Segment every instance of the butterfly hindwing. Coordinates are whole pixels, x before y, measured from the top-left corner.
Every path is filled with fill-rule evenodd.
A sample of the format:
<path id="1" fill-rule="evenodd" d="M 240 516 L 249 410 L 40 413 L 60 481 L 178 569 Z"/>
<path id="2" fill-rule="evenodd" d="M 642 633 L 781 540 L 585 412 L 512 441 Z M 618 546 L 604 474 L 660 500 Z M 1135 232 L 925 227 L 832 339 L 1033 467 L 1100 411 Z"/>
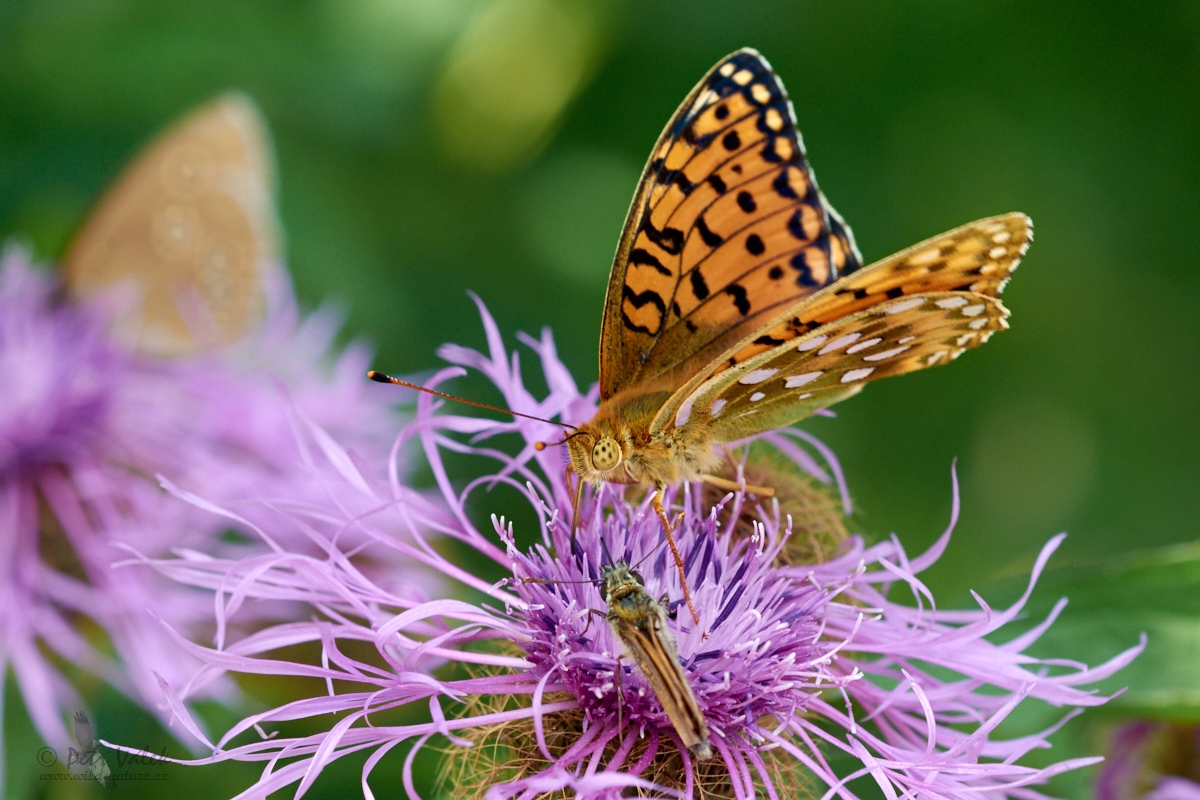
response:
<path id="1" fill-rule="evenodd" d="M 185 117 L 148 146 L 109 189 L 73 241 L 64 259 L 65 281 L 74 296 L 85 299 L 123 284 L 132 288 L 135 301 L 118 321 L 118 333 L 143 351 L 158 355 L 185 354 L 235 340 L 256 322 L 264 307 L 263 272 L 274 267 L 279 250 L 277 223 L 273 208 L 272 158 L 265 127 L 255 106 L 241 95 L 227 95 Z"/>
<path id="2" fill-rule="evenodd" d="M 775 321 L 748 335 L 684 383 L 660 409 L 650 428 L 660 432 L 674 426 L 689 402 L 714 387 L 740 378 L 772 353 L 785 353 L 821 335 L 833 336 L 830 331 L 843 328 L 842 336 L 854 331 L 843 327 L 848 324 L 876 324 L 863 313 L 878 308 L 896 309 L 896 302 L 914 302 L 916 297 L 943 293 L 984 298 L 987 309 L 1000 293 L 1032 240 L 1032 223 L 1024 214 L 1014 213 L 975 221 L 894 254 L 837 281 L 811 297 L 802 299 Z M 848 395 L 824 402 L 814 387 L 790 395 L 797 406 L 797 415 L 781 425 L 791 423 Z M 871 379 L 897 373 L 891 367 L 872 371 Z M 973 307 L 978 304 L 973 299 L 963 305 Z M 809 391 L 813 397 L 799 397 Z"/>
<path id="3" fill-rule="evenodd" d="M 693 392 L 690 407 L 686 402 L 675 422 L 685 425 L 684 414 L 707 426 L 714 441 L 729 441 L 796 422 L 817 410 L 849 397 L 869 381 L 948 363 L 970 348 L 983 344 L 994 332 L 1007 329 L 1008 311 L 999 300 L 984 294 L 967 291 L 923 293 L 888 300 L 849 315 L 713 376 Z"/>
<path id="4" fill-rule="evenodd" d="M 903 250 L 848 276 L 796 307 L 785 318 L 759 331 L 757 336 L 729 357 L 728 365 L 737 364 L 832 321 L 887 300 L 922 293 L 948 291 L 967 291 L 994 297 L 1000 296 L 1032 240 L 1032 223 L 1025 214 L 1013 213 L 972 222 Z"/>
<path id="5" fill-rule="evenodd" d="M 680 384 L 726 349 L 803 298 L 862 265 L 850 231 L 820 193 L 806 158 L 791 104 L 779 79 L 759 53 L 748 49 L 734 53 L 717 64 L 684 101 L 661 135 L 643 174 L 621 238 L 608 289 L 600 347 L 601 398 L 652 381 Z"/>

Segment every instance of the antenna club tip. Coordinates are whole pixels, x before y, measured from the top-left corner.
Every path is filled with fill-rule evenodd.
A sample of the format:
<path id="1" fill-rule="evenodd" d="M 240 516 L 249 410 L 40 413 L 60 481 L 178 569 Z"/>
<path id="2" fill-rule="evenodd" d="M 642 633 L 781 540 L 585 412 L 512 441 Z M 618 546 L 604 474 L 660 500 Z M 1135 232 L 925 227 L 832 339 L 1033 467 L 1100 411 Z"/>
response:
<path id="1" fill-rule="evenodd" d="M 544 451 L 547 445 L 544 442 L 538 441 L 533 444 L 534 449 L 539 452 Z"/>
<path id="2" fill-rule="evenodd" d="M 368 379 L 376 382 L 385 383 L 391 383 L 389 376 L 383 373 L 373 370 L 368 370 L 367 375 Z"/>

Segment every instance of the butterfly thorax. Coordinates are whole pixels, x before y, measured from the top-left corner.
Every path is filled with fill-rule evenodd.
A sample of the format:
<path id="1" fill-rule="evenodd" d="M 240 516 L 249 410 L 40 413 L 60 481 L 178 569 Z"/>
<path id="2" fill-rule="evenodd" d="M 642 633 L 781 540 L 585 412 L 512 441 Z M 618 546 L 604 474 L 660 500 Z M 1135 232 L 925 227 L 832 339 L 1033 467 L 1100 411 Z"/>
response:
<path id="1" fill-rule="evenodd" d="M 650 487 L 659 487 L 695 479 L 714 468 L 718 459 L 712 452 L 712 442 L 701 427 L 688 425 L 652 433 L 651 423 L 671 392 L 642 389 L 621 393 L 603 402 L 592 420 L 567 438 L 572 470 L 584 480 L 595 485 L 603 483 L 638 484 Z"/>

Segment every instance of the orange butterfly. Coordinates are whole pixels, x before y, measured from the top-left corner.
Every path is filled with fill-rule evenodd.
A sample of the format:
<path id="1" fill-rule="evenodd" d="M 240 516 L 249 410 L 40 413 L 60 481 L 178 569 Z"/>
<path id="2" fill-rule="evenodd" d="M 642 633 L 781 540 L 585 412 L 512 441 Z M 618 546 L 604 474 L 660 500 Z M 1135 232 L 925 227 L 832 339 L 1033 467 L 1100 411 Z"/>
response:
<path id="1" fill-rule="evenodd" d="M 713 446 L 788 425 L 859 392 L 867 381 L 947 363 L 1007 327 L 1008 310 L 997 299 L 1032 239 L 1030 218 L 1017 212 L 970 223 L 865 267 L 849 229 L 816 186 L 785 89 L 765 59 L 750 48 L 721 59 L 689 94 L 661 134 L 640 180 L 619 242 L 606 297 L 600 343 L 600 406 L 594 418 L 567 435 L 571 468 L 584 482 L 646 485 L 683 579 L 683 567 L 661 499 L 666 486 L 698 479 L 721 487 L 770 494 L 770 488 L 741 486 L 711 474 L 719 462 Z M 684 580 L 683 594 L 698 621 Z"/>
<path id="2" fill-rule="evenodd" d="M 600 344 L 600 407 L 595 417 L 566 438 L 572 470 L 586 482 L 638 483 L 655 491 L 654 504 L 669 535 L 672 526 L 660 501 L 665 486 L 695 479 L 737 489 L 711 474 L 718 462 L 712 446 L 791 424 L 860 391 L 866 381 L 946 363 L 1007 327 L 1008 312 L 997 298 L 1032 239 L 1031 221 L 1020 213 L 970 223 L 864 268 L 849 229 L 817 188 L 783 84 L 758 52 L 745 48 L 720 61 L 685 99 L 660 136 L 642 176 L 619 243 L 607 293 Z"/>

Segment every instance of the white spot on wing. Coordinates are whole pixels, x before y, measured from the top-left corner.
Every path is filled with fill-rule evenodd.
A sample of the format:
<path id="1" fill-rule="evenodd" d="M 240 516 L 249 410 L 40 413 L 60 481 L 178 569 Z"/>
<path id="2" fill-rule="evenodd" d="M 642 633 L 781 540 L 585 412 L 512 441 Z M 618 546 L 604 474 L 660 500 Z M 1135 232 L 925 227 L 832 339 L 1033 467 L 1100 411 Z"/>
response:
<path id="1" fill-rule="evenodd" d="M 1004 230 L 992 236 L 992 241 L 997 244 L 1002 244 L 1008 241 L 1011 237 L 1011 232 Z"/>
<path id="2" fill-rule="evenodd" d="M 965 316 L 975 316 L 981 313 L 985 310 L 985 304 L 975 304 L 962 309 L 961 313 Z"/>
<path id="3" fill-rule="evenodd" d="M 895 356 L 908 350 L 911 346 L 906 345 L 894 348 L 878 353 L 862 357 L 863 360 L 869 362 L 881 361 Z"/>
<path id="4" fill-rule="evenodd" d="M 712 403 L 710 410 L 710 416 L 714 418 L 720 415 L 727 403 L 727 400 L 723 398 L 719 398 Z"/>
<path id="5" fill-rule="evenodd" d="M 884 312 L 893 315 L 915 308 L 926 302 L 926 298 L 920 297 L 914 297 L 884 308 Z"/>
<path id="6" fill-rule="evenodd" d="M 813 396 L 813 394 L 809 392 L 808 392 L 801 394 L 799 397 L 801 400 L 809 398 Z"/>
<path id="7" fill-rule="evenodd" d="M 868 367 L 849 370 L 843 375 L 840 382 L 843 383 L 847 383 L 865 378 L 871 374 L 876 369 L 873 367 Z"/>
<path id="8" fill-rule="evenodd" d="M 968 324 L 970 328 L 977 330 L 985 326 L 988 322 L 988 318 L 982 316 L 981 318 L 973 320 Z"/>
<path id="9" fill-rule="evenodd" d="M 739 378 L 738 383 L 744 385 L 755 385 L 764 381 L 775 375 L 779 370 L 776 368 L 764 368 L 751 371 Z"/>
<path id="10" fill-rule="evenodd" d="M 912 255 L 908 260 L 910 264 L 918 266 L 926 265 L 935 262 L 940 256 L 940 251 L 938 247 L 933 247 L 923 251 Z"/>
<path id="11" fill-rule="evenodd" d="M 802 386 L 820 377 L 824 373 L 821 371 L 816 371 L 794 376 L 787 377 L 785 381 L 785 387 L 790 389 Z"/>
<path id="12" fill-rule="evenodd" d="M 853 332 L 837 338 L 818 351 L 818 355 L 824 355 L 838 350 L 854 342 L 861 337 L 861 333 L 857 332 Z"/>
<path id="13" fill-rule="evenodd" d="M 766 397 L 765 393 L 761 392 L 754 392 L 750 397 L 751 402 L 756 402 L 761 400 Z"/>
<path id="14" fill-rule="evenodd" d="M 899 339 L 898 342 L 900 344 L 905 344 L 915 339 L 916 336 L 911 335 Z"/>
<path id="15" fill-rule="evenodd" d="M 954 296 L 936 301 L 935 303 L 939 308 L 946 309 L 952 309 L 967 305 L 968 301 L 967 299 L 961 296 Z"/>
<path id="16" fill-rule="evenodd" d="M 829 337 L 825 335 L 821 335 L 802 342 L 797 346 L 797 351 L 803 352 L 812 350 L 822 345 Z"/>
<path id="17" fill-rule="evenodd" d="M 689 397 L 681 404 L 675 419 L 676 428 L 684 425 L 689 419 L 695 400 L 710 387 L 716 379 L 716 375 L 703 383 L 693 391 Z"/>
<path id="18" fill-rule="evenodd" d="M 964 346 L 973 339 L 974 339 L 977 334 L 971 333 L 967 333 L 959 336 L 956 341 L 956 344 L 961 347 Z"/>
<path id="19" fill-rule="evenodd" d="M 847 349 L 847 354 L 852 354 L 871 347 L 882 341 L 880 337 L 876 337 L 856 344 Z"/>
<path id="20" fill-rule="evenodd" d="M 999 246 L 991 249 L 988 254 L 992 258 L 1000 258 L 1007 254 L 1007 250 L 1005 247 Z"/>

